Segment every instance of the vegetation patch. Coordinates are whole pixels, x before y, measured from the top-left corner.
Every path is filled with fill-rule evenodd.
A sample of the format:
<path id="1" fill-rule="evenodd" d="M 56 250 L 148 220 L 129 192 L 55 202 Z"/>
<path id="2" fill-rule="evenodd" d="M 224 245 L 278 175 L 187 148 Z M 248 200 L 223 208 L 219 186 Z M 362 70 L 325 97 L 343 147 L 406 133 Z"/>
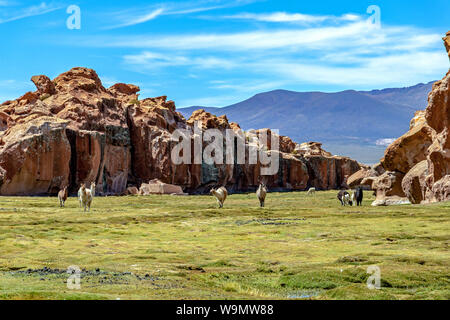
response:
<path id="1" fill-rule="evenodd" d="M 363 206 L 342 208 L 336 198 L 336 191 L 319 192 L 313 197 L 307 196 L 306 192 L 268 193 L 264 208 L 260 208 L 255 194 L 233 194 L 228 197 L 222 209 L 217 208 L 216 200 L 210 196 L 175 197 L 154 195 L 150 196 L 94 198 L 90 214 L 82 212 L 75 197 L 68 198 L 65 208 L 59 208 L 57 197 L 2 197 L 0 215 L 0 299 L 320 299 L 450 299 L 450 252 L 448 248 L 450 236 L 449 203 L 440 203 L 429 206 L 371 207 L 372 195 L 366 191 Z M 369 290 L 366 285 L 370 275 L 367 268 L 372 265 L 379 267 L 381 274 L 381 290 Z M 79 290 L 68 289 L 67 284 L 69 266 L 78 266 L 81 271 Z"/>

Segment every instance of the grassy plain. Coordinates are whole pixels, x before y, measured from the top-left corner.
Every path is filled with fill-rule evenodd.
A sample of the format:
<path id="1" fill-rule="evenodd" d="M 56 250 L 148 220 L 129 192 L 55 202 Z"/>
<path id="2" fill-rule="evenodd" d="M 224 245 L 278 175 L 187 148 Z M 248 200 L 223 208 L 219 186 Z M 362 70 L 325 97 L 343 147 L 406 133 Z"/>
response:
<path id="1" fill-rule="evenodd" d="M 69 198 L 65 208 L 59 208 L 57 198 L 19 197 L 0 197 L 0 299 L 362 299 L 450 299 L 450 203 L 428 205 L 381 207 L 371 207 L 371 194 L 366 192 L 363 207 L 340 207 L 334 190 L 309 196 L 304 192 L 268 194 L 265 208 L 259 208 L 255 194 L 235 194 L 228 198 L 223 209 L 218 209 L 215 200 L 210 196 L 181 196 L 114 197 L 94 198 L 91 213 L 82 213 L 75 198 Z M 80 290 L 67 289 L 67 268 L 73 264 L 82 269 Z M 369 265 L 377 265 L 381 271 L 381 290 L 369 290 L 366 285 Z"/>

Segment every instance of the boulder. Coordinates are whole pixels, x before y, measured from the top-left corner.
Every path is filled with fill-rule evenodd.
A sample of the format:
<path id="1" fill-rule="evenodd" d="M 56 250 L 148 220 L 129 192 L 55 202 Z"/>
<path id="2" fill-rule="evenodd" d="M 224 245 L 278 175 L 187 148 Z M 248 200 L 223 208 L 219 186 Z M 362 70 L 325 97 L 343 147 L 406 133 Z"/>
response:
<path id="1" fill-rule="evenodd" d="M 402 188 L 402 181 L 405 175 L 403 173 L 396 171 L 397 172 L 388 171 L 378 177 L 374 178 L 372 183 L 372 187 L 376 192 L 376 199 L 372 205 L 375 206 L 381 205 L 400 204 L 408 203 L 409 201 L 406 196 Z"/>
<path id="2" fill-rule="evenodd" d="M 126 195 L 139 195 L 140 193 L 138 188 L 134 186 L 130 187 L 128 187 L 126 191 Z"/>
<path id="3" fill-rule="evenodd" d="M 402 188 L 406 196 L 412 204 L 419 204 L 425 199 L 426 189 L 426 178 L 428 174 L 428 164 L 427 160 L 423 160 L 414 166 L 405 176 L 402 181 Z"/>
<path id="4" fill-rule="evenodd" d="M 332 154 L 322 149 L 322 143 L 316 142 L 306 142 L 304 143 L 298 144 L 295 149 L 297 155 L 298 154 L 299 154 L 307 156 L 317 156 L 332 157 Z"/>
<path id="5" fill-rule="evenodd" d="M 427 151 L 432 142 L 432 130 L 426 123 L 422 122 L 414 125 L 411 130 L 399 138 L 386 149 L 384 157 L 381 161 L 382 166 L 389 171 L 398 171 L 406 174 L 415 164 L 426 159 Z"/>
<path id="6" fill-rule="evenodd" d="M 409 200 L 405 197 L 392 196 L 377 200 L 376 200 L 370 205 L 375 206 L 387 206 L 400 205 L 404 205 L 411 204 Z"/>
<path id="7" fill-rule="evenodd" d="M 39 94 L 42 95 L 44 94 L 53 95 L 56 91 L 55 87 L 53 83 L 47 76 L 43 75 L 37 75 L 39 76 L 34 76 L 30 79 L 35 85 Z"/>
<path id="8" fill-rule="evenodd" d="M 207 113 L 204 109 L 200 109 L 193 112 L 191 116 L 187 121 L 188 125 L 193 126 L 195 122 L 201 123 L 203 129 L 219 129 L 221 130 L 230 129 L 231 127 L 225 114 L 219 117 L 218 117 L 208 112 Z"/>
<path id="9" fill-rule="evenodd" d="M 145 183 L 141 185 L 140 190 L 140 194 L 144 195 L 155 194 L 175 194 L 182 195 L 184 194 L 182 189 L 180 186 L 169 184 L 164 183 L 158 179 L 154 179 L 149 182 L 149 183 L 145 184 Z"/>
<path id="10" fill-rule="evenodd" d="M 352 175 L 348 177 L 347 182 L 348 187 L 351 188 L 355 188 L 359 186 L 363 186 L 362 182 L 365 178 L 373 176 L 372 171 L 367 169 L 363 168 Z M 364 185 L 367 187 L 371 188 L 371 185 Z"/>
<path id="11" fill-rule="evenodd" d="M 108 91 L 112 94 L 117 97 L 126 97 L 138 99 L 136 93 L 140 91 L 140 89 L 138 86 L 131 84 L 118 83 L 108 88 Z"/>

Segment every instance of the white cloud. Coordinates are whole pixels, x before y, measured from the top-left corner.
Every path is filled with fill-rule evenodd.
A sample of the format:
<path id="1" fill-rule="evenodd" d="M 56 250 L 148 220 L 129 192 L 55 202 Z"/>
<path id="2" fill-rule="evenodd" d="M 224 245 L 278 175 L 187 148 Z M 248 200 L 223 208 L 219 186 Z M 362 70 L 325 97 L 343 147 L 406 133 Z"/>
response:
<path id="1" fill-rule="evenodd" d="M 233 81 L 228 81 L 216 80 L 210 81 L 210 88 L 215 89 L 227 90 L 231 90 L 236 92 L 253 93 L 270 90 L 274 90 L 282 88 L 285 83 L 282 81 L 255 81 L 243 79 L 237 79 Z"/>
<path id="2" fill-rule="evenodd" d="M 374 53 L 380 50 L 408 50 L 434 46 L 442 41 L 440 35 L 428 33 L 410 27 L 386 27 L 378 29 L 364 21 L 350 23 L 340 26 L 325 26 L 306 28 L 296 28 L 252 31 L 232 33 L 213 33 L 174 35 L 95 37 L 83 39 L 83 44 L 95 47 L 111 47 L 148 48 L 178 50 L 204 50 L 227 51 L 268 50 L 275 49 L 294 50 L 298 52 L 303 52 L 309 50 L 325 50 L 323 54 L 335 49 L 358 50 L 364 49 Z M 285 51 L 286 55 L 291 51 Z M 404 35 L 415 35 L 410 37 Z"/>
<path id="3" fill-rule="evenodd" d="M 172 3 L 168 2 L 158 4 L 147 7 L 130 8 L 122 11 L 109 13 L 108 16 L 114 20 L 118 21 L 116 24 L 108 26 L 102 29 L 115 29 L 144 23 L 155 19 L 160 16 L 178 15 L 182 15 L 221 9 L 229 7 L 240 6 L 254 2 L 256 0 L 237 0 L 233 1 L 211 0 L 202 0 L 204 1 L 190 2 L 176 2 Z"/>
<path id="4" fill-rule="evenodd" d="M 37 16 L 52 12 L 63 8 L 54 4 L 48 4 L 43 2 L 38 5 L 26 7 L 15 10 L 8 10 L 8 15 L 0 19 L 0 24 L 14 21 L 30 17 Z M 4 1 L 3 3 L 7 6 L 12 5 L 8 2 Z"/>
<path id="5" fill-rule="evenodd" d="M 225 16 L 221 17 L 227 19 L 231 19 L 252 20 L 264 22 L 287 22 L 310 23 L 317 23 L 327 21 L 355 21 L 360 20 L 360 16 L 352 14 L 347 14 L 340 17 L 333 16 L 327 15 L 311 15 L 299 13 L 275 12 L 271 13 L 258 14 L 250 13 L 242 13 L 233 15 Z"/>
<path id="6" fill-rule="evenodd" d="M 191 99 L 183 99 L 177 100 L 177 108 L 184 108 L 194 106 L 217 107 L 227 106 L 240 101 L 248 97 L 245 95 L 237 95 L 239 96 L 234 95 L 230 96 L 231 95 L 215 95 L 213 96 L 203 97 L 199 97 Z"/>
<path id="7" fill-rule="evenodd" d="M 253 66 L 253 70 L 266 70 L 269 64 L 274 72 L 288 79 L 303 83 L 342 85 L 347 87 L 356 89 L 357 87 L 378 88 L 389 86 L 406 85 L 412 85 L 428 80 L 433 80 L 436 75 L 443 74 L 448 63 L 448 59 L 446 55 L 439 51 L 435 51 L 411 53 L 391 54 L 375 57 L 358 58 L 359 62 L 352 66 L 344 65 L 322 64 L 322 61 L 299 61 L 282 59 L 274 60 L 268 60 L 260 62 Z"/>
<path id="8" fill-rule="evenodd" d="M 381 29 L 352 14 L 342 15 L 342 23 L 338 25 L 328 25 L 320 22 L 318 26 L 310 27 L 300 27 L 294 24 L 280 28 L 271 28 L 228 33 L 206 32 L 202 33 L 137 35 L 83 38 L 78 44 L 86 46 L 112 48 L 126 48 L 131 52 L 123 57 L 124 65 L 137 72 L 160 71 L 165 68 L 179 67 L 187 74 L 197 74 L 195 69 L 210 69 L 222 73 L 229 82 L 221 84 L 212 84 L 210 88 L 219 90 L 228 89 L 235 92 L 243 92 L 247 86 L 247 91 L 271 89 L 271 85 L 297 87 L 304 83 L 318 85 L 330 85 L 356 89 L 367 89 L 413 85 L 417 83 L 431 81 L 441 77 L 448 69 L 448 59 L 442 47 L 441 35 L 419 28 L 384 24 Z M 268 20 L 308 20 L 310 16 L 274 13 L 266 17 L 256 16 Z M 235 78 L 234 72 L 242 74 L 236 83 L 230 83 L 230 79 Z M 134 49 L 142 50 L 135 54 Z M 264 86 L 263 81 L 271 84 Z"/>
<path id="9" fill-rule="evenodd" d="M 396 139 L 397 138 L 386 138 L 384 139 L 379 139 L 374 143 L 378 146 L 386 146 L 386 147 L 393 143 Z"/>
<path id="10" fill-rule="evenodd" d="M 122 23 L 117 25 L 104 28 L 105 29 L 113 29 L 118 28 L 135 25 L 150 21 L 156 18 L 162 14 L 163 14 L 164 10 L 163 8 L 159 8 L 157 9 L 151 10 L 151 11 L 142 15 L 135 17 L 137 16 L 131 16 L 124 18 Z"/>
<path id="11" fill-rule="evenodd" d="M 0 79 L 0 104 L 8 100 L 13 100 L 21 96 L 27 91 L 31 91 L 35 90 L 34 84 L 30 81 L 7 79 Z"/>
<path id="12" fill-rule="evenodd" d="M 227 69 L 236 67 L 239 65 L 232 61 L 211 56 L 193 57 L 169 54 L 160 54 L 158 53 L 146 51 L 135 55 L 124 55 L 124 62 L 129 65 L 134 65 L 147 70 L 151 70 L 164 67 L 186 66 L 190 66 L 203 69 L 212 68 L 216 68 Z"/>

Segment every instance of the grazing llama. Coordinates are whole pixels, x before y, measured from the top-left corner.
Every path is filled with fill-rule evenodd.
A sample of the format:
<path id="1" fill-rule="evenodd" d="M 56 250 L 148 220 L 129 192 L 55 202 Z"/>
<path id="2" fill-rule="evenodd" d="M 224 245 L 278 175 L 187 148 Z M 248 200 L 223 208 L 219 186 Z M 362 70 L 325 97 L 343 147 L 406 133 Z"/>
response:
<path id="1" fill-rule="evenodd" d="M 95 194 L 95 183 L 92 183 L 91 185 L 91 189 L 88 189 L 86 188 L 84 183 L 83 183 L 79 191 L 80 197 L 80 202 L 84 209 L 85 212 L 87 207 L 89 213 L 92 201 L 92 200 Z"/>
<path id="2" fill-rule="evenodd" d="M 217 189 L 214 189 L 216 188 L 211 189 L 210 194 L 215 196 L 219 205 L 219 208 L 223 208 L 223 204 L 228 194 L 226 189 L 225 187 L 221 187 Z"/>
<path id="3" fill-rule="evenodd" d="M 350 199 L 350 195 L 347 191 L 343 190 L 342 190 L 338 193 L 337 197 L 339 201 L 340 201 L 342 206 L 344 206 L 348 205 L 352 206 L 352 200 Z"/>
<path id="4" fill-rule="evenodd" d="M 358 206 L 362 206 L 363 196 L 363 191 L 362 187 L 357 187 L 356 191 L 355 189 L 352 195 L 352 202 Z"/>
<path id="5" fill-rule="evenodd" d="M 317 189 L 313 187 L 309 189 L 307 193 L 307 195 L 315 195 L 316 190 Z"/>
<path id="6" fill-rule="evenodd" d="M 264 183 L 260 183 L 258 188 L 256 192 L 256 194 L 258 198 L 260 203 L 260 207 L 264 207 L 265 197 L 266 199 L 267 190 L 266 185 Z"/>
<path id="7" fill-rule="evenodd" d="M 67 186 L 66 186 L 61 190 L 59 191 L 58 196 L 59 201 L 60 205 L 60 207 L 64 207 L 65 205 L 65 201 L 67 200 L 68 194 Z"/>

